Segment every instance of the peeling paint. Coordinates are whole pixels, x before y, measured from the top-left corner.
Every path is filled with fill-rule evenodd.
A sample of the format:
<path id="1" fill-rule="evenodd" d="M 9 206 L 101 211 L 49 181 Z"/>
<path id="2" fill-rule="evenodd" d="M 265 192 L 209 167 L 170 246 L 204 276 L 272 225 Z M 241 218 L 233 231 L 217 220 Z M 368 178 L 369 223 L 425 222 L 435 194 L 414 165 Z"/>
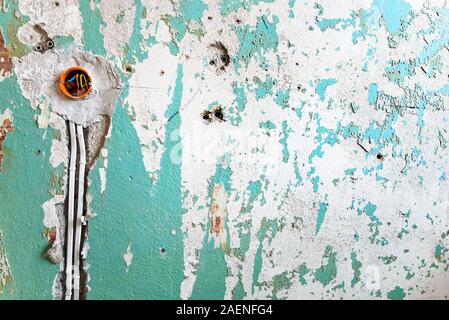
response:
<path id="1" fill-rule="evenodd" d="M 4 144 L 8 134 L 14 131 L 14 129 L 11 117 L 11 111 L 7 109 L 4 115 L 0 115 L 0 173 L 2 172 L 3 166 L 4 148 Z"/>
<path id="2" fill-rule="evenodd" d="M 448 299 L 449 262 L 448 177 L 449 88 L 448 79 L 449 7 L 444 1 L 368 0 L 333 3 L 326 1 L 231 0 L 129 1 L 68 0 L 63 2 L 24 0 L 2 2 L 0 13 L 0 151 L 0 199 L 4 212 L 0 216 L 3 241 L 0 245 L 0 279 L 15 279 L 4 283 L 1 298 L 62 298 L 64 226 L 68 145 L 66 119 L 85 125 L 88 153 L 86 212 L 89 226 L 83 248 L 84 282 L 88 299 L 426 299 L 431 298 Z M 91 68 L 98 96 L 83 103 L 66 102 L 54 86 L 61 71 L 74 64 Z M 19 264 L 25 256 L 31 260 L 29 266 Z M 29 234 L 18 243 L 18 235 Z"/>

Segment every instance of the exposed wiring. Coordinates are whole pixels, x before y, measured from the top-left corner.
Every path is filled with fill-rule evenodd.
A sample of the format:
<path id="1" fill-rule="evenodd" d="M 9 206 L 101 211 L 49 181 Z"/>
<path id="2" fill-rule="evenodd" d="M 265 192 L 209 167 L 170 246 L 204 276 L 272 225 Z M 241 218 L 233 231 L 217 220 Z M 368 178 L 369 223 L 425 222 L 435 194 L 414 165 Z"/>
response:
<path id="1" fill-rule="evenodd" d="M 73 252 L 73 231 L 74 209 L 74 201 L 75 193 L 74 195 L 75 183 L 75 172 L 76 168 L 77 148 L 75 126 L 74 122 L 70 121 L 69 120 L 70 142 L 71 149 L 70 153 L 69 174 L 69 191 L 68 208 L 67 227 L 66 250 L 67 248 L 66 261 L 66 281 L 65 300 L 71 300 L 72 288 L 72 271 L 73 266 L 72 262 Z"/>
<path id="2" fill-rule="evenodd" d="M 84 139 L 83 129 L 82 125 L 77 125 L 77 131 L 79 147 L 79 164 L 78 187 L 77 211 L 75 221 L 75 232 L 74 255 L 74 276 L 73 274 L 74 282 L 74 300 L 79 300 L 80 284 L 80 259 L 81 235 L 83 220 L 84 189 L 85 172 L 86 156 L 85 144 Z"/>

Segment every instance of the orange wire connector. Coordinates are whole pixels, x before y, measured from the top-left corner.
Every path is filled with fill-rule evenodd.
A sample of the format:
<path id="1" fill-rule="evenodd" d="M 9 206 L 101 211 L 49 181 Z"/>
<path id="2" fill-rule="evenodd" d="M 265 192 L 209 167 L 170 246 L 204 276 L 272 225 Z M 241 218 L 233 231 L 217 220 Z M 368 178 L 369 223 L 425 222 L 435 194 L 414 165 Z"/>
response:
<path id="1" fill-rule="evenodd" d="M 59 89 L 63 95 L 70 99 L 75 100 L 85 99 L 89 94 L 92 90 L 92 79 L 88 72 L 83 67 L 76 66 L 68 69 L 60 75 L 59 82 Z"/>

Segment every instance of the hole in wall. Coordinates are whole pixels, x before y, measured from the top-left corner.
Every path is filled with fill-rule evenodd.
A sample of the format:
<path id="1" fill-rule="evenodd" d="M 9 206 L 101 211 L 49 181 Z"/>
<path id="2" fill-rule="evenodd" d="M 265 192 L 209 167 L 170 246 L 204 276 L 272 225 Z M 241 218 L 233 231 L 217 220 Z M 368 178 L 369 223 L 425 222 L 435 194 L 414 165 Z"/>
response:
<path id="1" fill-rule="evenodd" d="M 203 111 L 201 115 L 202 119 L 207 123 L 205 124 L 209 124 L 215 121 L 219 121 L 220 122 L 225 121 L 224 116 L 224 114 L 221 106 L 216 106 L 211 110 L 207 110 Z"/>

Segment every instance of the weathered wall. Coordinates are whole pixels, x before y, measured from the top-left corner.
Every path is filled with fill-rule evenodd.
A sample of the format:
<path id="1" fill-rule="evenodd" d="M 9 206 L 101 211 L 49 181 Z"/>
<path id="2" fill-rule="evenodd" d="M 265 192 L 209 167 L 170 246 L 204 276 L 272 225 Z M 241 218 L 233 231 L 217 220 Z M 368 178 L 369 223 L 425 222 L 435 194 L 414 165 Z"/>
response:
<path id="1" fill-rule="evenodd" d="M 89 299 L 127 298 L 220 299 L 265 298 L 390 298 L 449 298 L 449 180 L 448 176 L 449 100 L 449 4 L 444 0 L 369 0 L 349 1 L 251 0 L 129 0 L 46 0 L 0 0 L 0 299 L 61 299 L 61 272 L 63 268 L 64 220 L 68 160 L 67 127 L 41 83 L 52 83 L 51 64 L 75 48 L 105 58 L 120 75 L 122 86 L 111 123 L 104 117 L 87 129 L 90 154 L 87 203 L 90 218 L 84 252 Z M 46 51 L 45 40 L 52 39 L 56 47 Z M 36 52 L 36 44 L 42 44 L 44 52 Z"/>

